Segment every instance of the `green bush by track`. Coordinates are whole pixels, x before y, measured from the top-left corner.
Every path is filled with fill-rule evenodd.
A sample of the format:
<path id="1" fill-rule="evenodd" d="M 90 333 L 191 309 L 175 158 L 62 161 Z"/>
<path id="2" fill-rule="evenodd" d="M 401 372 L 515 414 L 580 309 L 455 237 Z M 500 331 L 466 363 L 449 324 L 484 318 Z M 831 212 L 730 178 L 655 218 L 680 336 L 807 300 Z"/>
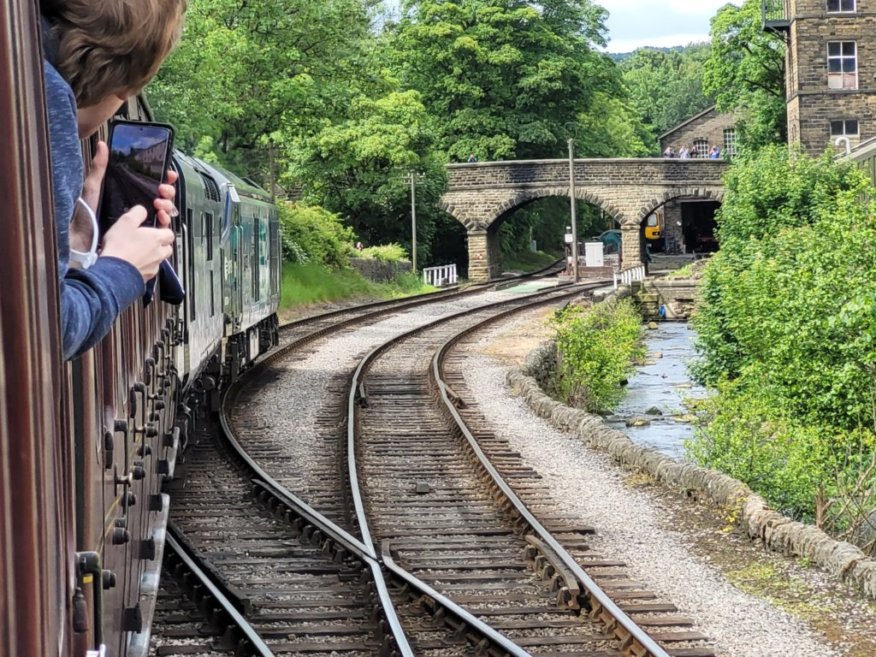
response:
<path id="1" fill-rule="evenodd" d="M 555 396 L 569 404 L 593 412 L 609 412 L 624 396 L 622 383 L 631 373 L 635 362 L 644 356 L 641 316 L 630 300 L 625 300 L 602 303 L 589 308 L 572 305 L 556 313 L 554 320 L 558 353 L 558 364 L 550 385 Z"/>

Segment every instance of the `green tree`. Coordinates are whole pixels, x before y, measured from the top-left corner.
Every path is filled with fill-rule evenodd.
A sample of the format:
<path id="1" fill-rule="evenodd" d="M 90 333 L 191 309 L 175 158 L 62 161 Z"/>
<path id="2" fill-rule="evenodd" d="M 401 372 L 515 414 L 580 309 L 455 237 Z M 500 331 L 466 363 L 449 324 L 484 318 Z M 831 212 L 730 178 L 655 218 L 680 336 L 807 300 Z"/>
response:
<path id="1" fill-rule="evenodd" d="M 552 0 L 535 5 L 521 0 L 406 0 L 402 6 L 402 19 L 393 29 L 392 56 L 404 85 L 419 90 L 429 111 L 438 121 L 438 146 L 453 159 L 463 161 L 473 152 L 482 160 L 561 156 L 565 150 L 566 126 L 589 109 L 597 91 L 609 92 L 617 87 L 618 73 L 612 62 L 593 48 L 604 44 L 605 10 L 585 0 Z"/>
<path id="2" fill-rule="evenodd" d="M 418 254 L 421 263 L 428 257 L 436 214 L 435 205 L 446 184 L 445 164 L 434 155 L 431 120 L 415 91 L 394 91 L 374 100 L 364 95 L 352 100 L 349 118 L 339 122 L 325 121 L 320 129 L 297 139 L 291 148 L 293 155 L 287 175 L 289 182 L 302 184 L 309 199 L 345 217 L 361 239 L 368 243 L 401 242 L 410 247 L 410 211 L 409 186 L 404 177 L 412 171 L 421 176 L 418 186 Z"/>
<path id="3" fill-rule="evenodd" d="M 350 99 L 373 82 L 371 75 L 362 75 L 371 39 L 369 7 L 360 0 L 262 0 L 253 3 L 234 0 L 193 0 L 189 3 L 183 40 L 147 91 L 158 116 L 177 125 L 181 146 L 212 156 L 264 181 L 272 177 L 269 165 L 275 155 L 282 160 L 285 153 L 275 152 L 278 145 L 312 129 L 325 118 L 346 114 Z"/>
<path id="4" fill-rule="evenodd" d="M 782 40 L 762 29 L 761 2 L 757 0 L 745 0 L 741 7 L 730 4 L 725 5 L 711 21 L 711 54 L 705 65 L 704 86 L 706 93 L 715 97 L 719 111 L 739 113 L 740 145 L 755 148 L 772 143 L 784 143 L 787 139 L 787 126 L 785 84 L 785 45 Z"/>
<path id="5" fill-rule="evenodd" d="M 683 49 L 669 51 L 646 48 L 637 50 L 621 64 L 623 79 L 633 105 L 639 113 L 643 122 L 652 130 L 652 139 L 704 110 L 714 103 L 713 97 L 706 93 L 703 88 L 704 66 L 711 50 L 709 44 L 696 44 Z"/>

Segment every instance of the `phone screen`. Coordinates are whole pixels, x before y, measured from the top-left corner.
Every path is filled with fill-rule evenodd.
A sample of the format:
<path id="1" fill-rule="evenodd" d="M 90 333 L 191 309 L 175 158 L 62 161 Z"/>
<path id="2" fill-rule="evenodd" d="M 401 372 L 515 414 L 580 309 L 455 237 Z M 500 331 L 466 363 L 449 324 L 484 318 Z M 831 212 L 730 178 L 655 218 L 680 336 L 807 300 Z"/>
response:
<path id="1" fill-rule="evenodd" d="M 109 148 L 109 164 L 104 181 L 100 205 L 100 223 L 102 231 L 106 231 L 120 216 L 136 205 L 141 205 L 147 210 L 147 218 L 143 225 L 155 226 L 156 217 L 154 201 L 158 196 L 158 187 L 164 181 L 171 151 L 173 133 L 169 126 L 148 123 L 116 122 L 112 124 Z"/>

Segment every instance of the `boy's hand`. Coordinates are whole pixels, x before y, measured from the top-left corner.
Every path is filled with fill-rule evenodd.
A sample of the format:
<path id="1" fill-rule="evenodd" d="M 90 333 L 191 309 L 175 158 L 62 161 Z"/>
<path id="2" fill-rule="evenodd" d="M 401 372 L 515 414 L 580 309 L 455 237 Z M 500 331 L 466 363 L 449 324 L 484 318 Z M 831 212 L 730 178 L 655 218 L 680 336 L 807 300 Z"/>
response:
<path id="1" fill-rule="evenodd" d="M 174 204 L 176 190 L 174 185 L 178 178 L 178 174 L 174 171 L 168 169 L 166 177 L 167 182 L 159 186 L 159 196 L 154 202 L 154 206 L 157 212 L 157 226 L 164 227 L 170 226 L 171 218 L 177 215 L 177 211 Z"/>
<path id="2" fill-rule="evenodd" d="M 146 209 L 141 206 L 135 206 L 117 220 L 105 235 L 101 255 L 115 257 L 126 261 L 138 269 L 145 282 L 156 276 L 161 263 L 171 256 L 176 236 L 173 231 L 165 227 L 141 227 L 147 216 Z"/>

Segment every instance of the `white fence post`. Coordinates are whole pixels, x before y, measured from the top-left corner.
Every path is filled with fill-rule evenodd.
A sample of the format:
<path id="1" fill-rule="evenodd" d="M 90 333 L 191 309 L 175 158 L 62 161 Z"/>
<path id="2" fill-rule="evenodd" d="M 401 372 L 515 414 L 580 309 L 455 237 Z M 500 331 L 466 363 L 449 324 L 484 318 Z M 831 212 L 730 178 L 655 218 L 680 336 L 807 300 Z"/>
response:
<path id="1" fill-rule="evenodd" d="M 423 279 L 425 284 L 437 287 L 455 285 L 458 281 L 458 274 L 456 264 L 427 268 L 423 268 Z"/>

